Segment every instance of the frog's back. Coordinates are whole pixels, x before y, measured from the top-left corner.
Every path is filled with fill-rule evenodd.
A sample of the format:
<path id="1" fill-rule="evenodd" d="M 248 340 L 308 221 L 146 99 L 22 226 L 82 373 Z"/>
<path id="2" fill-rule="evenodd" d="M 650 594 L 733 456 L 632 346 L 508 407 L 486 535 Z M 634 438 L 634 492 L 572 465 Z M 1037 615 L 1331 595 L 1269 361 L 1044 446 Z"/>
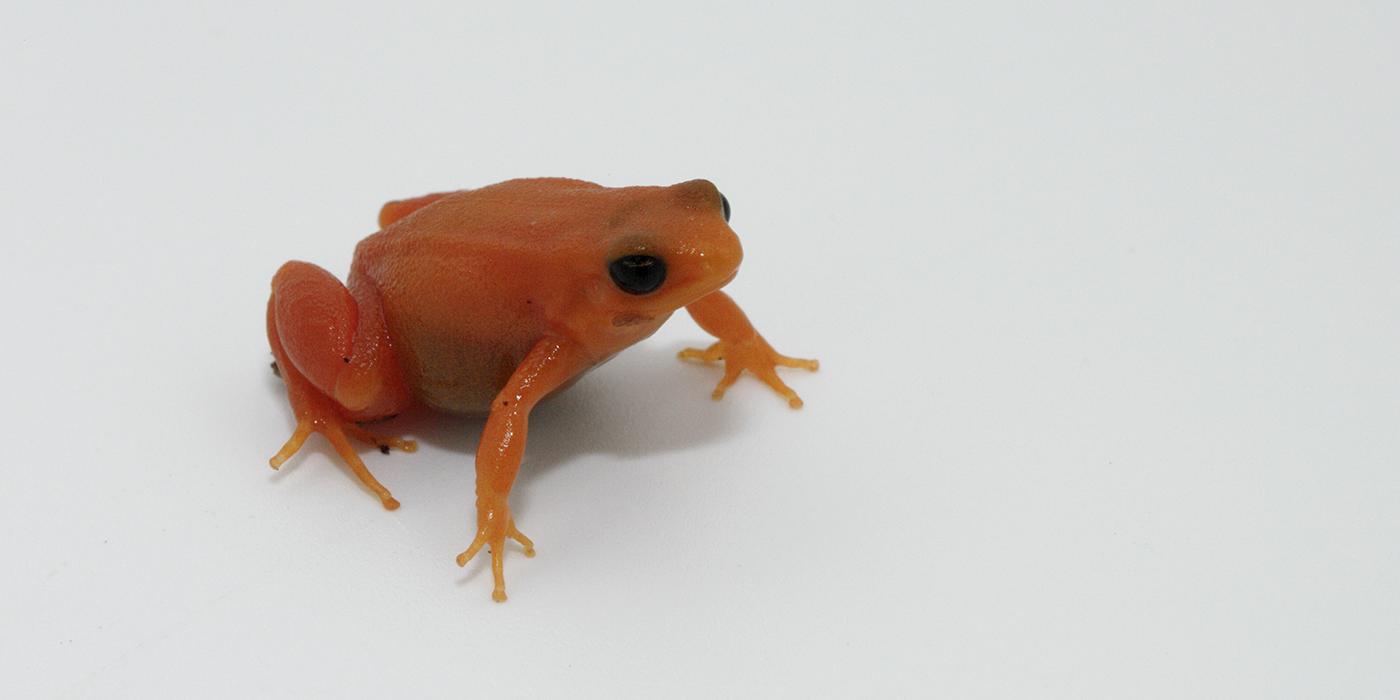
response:
<path id="1" fill-rule="evenodd" d="M 609 189 L 585 181 L 552 178 L 508 181 L 483 188 L 443 194 L 362 241 L 356 251 L 355 269 L 378 291 L 387 326 L 406 379 L 420 401 L 441 410 L 468 413 L 483 412 L 531 347 L 551 329 L 551 316 L 570 303 L 566 297 L 577 290 L 566 283 L 575 261 L 563 239 L 587 228 L 616 208 Z"/>
<path id="2" fill-rule="evenodd" d="M 463 238 L 485 243 L 496 237 L 514 240 L 559 232 L 553 224 L 575 225 L 590 213 L 609 207 L 613 197 L 608 194 L 620 191 L 584 181 L 559 178 L 536 178 L 511 180 L 480 188 L 435 194 L 386 204 L 381 215 L 382 230 L 378 236 L 389 239 L 408 238 L 442 238 L 446 241 Z"/>

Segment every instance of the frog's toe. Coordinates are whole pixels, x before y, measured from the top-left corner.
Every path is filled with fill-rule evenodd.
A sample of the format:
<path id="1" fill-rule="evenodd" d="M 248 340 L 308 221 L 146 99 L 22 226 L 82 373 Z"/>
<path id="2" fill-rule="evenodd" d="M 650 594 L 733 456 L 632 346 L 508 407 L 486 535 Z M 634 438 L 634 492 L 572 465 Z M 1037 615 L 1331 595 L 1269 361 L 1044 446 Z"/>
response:
<path id="1" fill-rule="evenodd" d="M 803 402 L 797 393 L 782 381 L 772 367 L 761 367 L 753 371 L 757 377 L 788 401 L 789 406 L 794 409 L 799 409 L 803 407 Z"/>
<path id="2" fill-rule="evenodd" d="M 416 441 L 393 436 L 383 436 L 369 431 L 358 425 L 347 423 L 344 428 L 348 434 L 361 441 L 376 446 L 384 454 L 389 454 L 391 448 L 410 453 L 415 452 L 418 448 Z"/>
<path id="3" fill-rule="evenodd" d="M 534 546 L 533 541 L 517 529 L 513 522 L 510 525 L 509 536 L 524 547 L 524 554 L 528 557 L 534 557 L 536 553 Z"/>
<path id="4" fill-rule="evenodd" d="M 401 504 L 391 494 L 370 472 L 347 438 L 347 433 L 355 437 L 380 446 L 381 450 L 386 450 L 391 446 L 410 452 L 416 450 L 416 444 L 411 441 L 397 438 L 385 438 L 374 435 L 352 424 L 334 420 L 318 420 L 313 417 L 300 419 L 292 435 L 280 450 L 268 462 L 273 469 L 279 469 L 287 460 L 298 452 L 313 431 L 322 433 L 355 476 L 378 497 L 386 510 L 396 510 Z"/>
<path id="5" fill-rule="evenodd" d="M 269 466 L 275 470 L 279 469 L 289 458 L 297 453 L 313 431 L 311 420 L 299 421 L 292 435 L 283 446 L 269 461 Z"/>
<path id="6" fill-rule="evenodd" d="M 467 549 L 457 555 L 455 561 L 459 567 L 465 567 L 468 562 L 477 554 L 486 543 L 487 539 L 486 531 L 483 528 L 476 536 Z"/>
<path id="7" fill-rule="evenodd" d="M 486 526 L 481 526 L 471 544 L 455 558 L 458 567 L 465 567 L 485 546 L 489 553 L 493 578 L 492 599 L 497 602 L 503 602 L 507 599 L 504 577 L 504 551 L 507 538 L 514 540 L 523 546 L 526 557 L 532 557 L 536 554 L 533 542 L 516 527 L 514 521 L 510 519 L 505 528 Z"/>
<path id="8" fill-rule="evenodd" d="M 723 359 L 722 343 L 716 342 L 706 349 L 688 348 L 682 350 L 678 352 L 677 357 L 684 360 L 694 360 L 702 362 L 715 362 Z"/>
<path id="9" fill-rule="evenodd" d="M 716 386 L 712 393 L 712 399 L 717 401 L 722 399 L 729 387 L 737 381 L 744 368 L 736 363 L 727 363 L 725 367 L 725 372 L 722 378 Z"/>
<path id="10" fill-rule="evenodd" d="M 795 358 L 775 353 L 774 361 L 777 365 L 792 368 L 804 369 L 816 372 L 819 368 L 820 364 L 817 359 L 807 359 Z"/>

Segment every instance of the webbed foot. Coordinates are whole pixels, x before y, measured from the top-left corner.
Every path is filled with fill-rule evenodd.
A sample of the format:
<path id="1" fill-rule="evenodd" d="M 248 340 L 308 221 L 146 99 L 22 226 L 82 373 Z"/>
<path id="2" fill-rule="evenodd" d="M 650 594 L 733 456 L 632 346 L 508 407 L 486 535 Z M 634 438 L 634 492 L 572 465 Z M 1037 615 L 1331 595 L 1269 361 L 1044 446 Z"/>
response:
<path id="1" fill-rule="evenodd" d="M 734 342 L 721 340 L 704 349 L 688 348 L 679 352 L 678 357 L 685 360 L 708 362 L 724 361 L 726 371 L 711 396 L 718 401 L 744 370 L 748 370 L 782 396 L 787 399 L 790 407 L 795 409 L 803 407 L 803 400 L 780 379 L 775 370 L 779 366 L 817 371 L 820 365 L 817 360 L 788 357 L 777 352 L 759 335 L 754 334 L 750 339 Z"/>

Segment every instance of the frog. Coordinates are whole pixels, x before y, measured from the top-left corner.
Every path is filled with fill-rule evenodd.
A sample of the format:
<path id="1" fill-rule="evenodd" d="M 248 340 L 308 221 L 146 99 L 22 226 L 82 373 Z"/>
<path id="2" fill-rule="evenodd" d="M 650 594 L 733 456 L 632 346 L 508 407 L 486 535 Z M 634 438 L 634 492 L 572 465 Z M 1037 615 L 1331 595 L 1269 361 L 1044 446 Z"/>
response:
<path id="1" fill-rule="evenodd" d="M 817 371 L 819 361 L 781 355 L 767 342 L 723 288 L 736 277 L 743 255 L 727 199 L 711 181 L 698 179 L 667 186 L 610 187 L 569 178 L 529 178 L 387 202 L 379 211 L 378 230 L 357 243 L 346 283 L 312 262 L 288 261 L 275 272 L 266 315 L 266 335 L 296 423 L 291 436 L 268 463 L 277 470 L 314 434 L 320 434 L 359 481 L 390 511 L 401 505 L 367 467 L 351 440 L 389 451 L 416 452 L 415 440 L 373 433 L 369 424 L 418 406 L 451 414 L 486 415 L 475 458 L 476 525 L 473 538 L 455 560 L 463 567 L 486 547 L 493 576 L 492 600 L 505 602 L 504 556 L 508 539 L 519 544 L 528 558 L 535 555 L 535 543 L 518 528 L 508 501 L 524 455 L 532 409 L 624 350 L 653 334 L 681 307 L 715 341 L 706 347 L 681 349 L 679 359 L 722 366 L 723 373 L 711 396 L 718 401 L 745 371 L 758 378 L 798 410 L 803 399 L 778 376 L 777 367 Z"/>

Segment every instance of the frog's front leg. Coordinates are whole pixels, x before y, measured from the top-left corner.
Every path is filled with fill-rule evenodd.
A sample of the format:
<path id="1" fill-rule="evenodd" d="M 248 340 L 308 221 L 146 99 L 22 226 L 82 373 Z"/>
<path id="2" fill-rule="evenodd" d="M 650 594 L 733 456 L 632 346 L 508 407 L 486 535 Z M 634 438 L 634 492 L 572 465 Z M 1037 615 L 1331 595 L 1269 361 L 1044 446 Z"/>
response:
<path id="1" fill-rule="evenodd" d="M 529 414 L 538 401 L 585 369 L 589 363 L 581 349 L 569 340 L 546 338 L 536 343 L 495 398 L 479 444 L 476 460 L 477 482 L 477 533 L 469 547 L 456 557 L 457 565 L 464 566 L 485 546 L 489 548 L 494 582 L 493 599 L 498 602 L 506 600 L 503 572 L 504 542 L 509 537 L 524 546 L 526 556 L 534 556 L 533 543 L 517 529 L 508 504 L 508 498 L 519 468 L 526 444 Z"/>
<path id="2" fill-rule="evenodd" d="M 802 407 L 803 403 L 800 397 L 778 377 L 774 367 L 781 366 L 817 371 L 819 364 L 817 360 L 792 358 L 776 352 L 754 328 L 743 312 L 729 296 L 721 291 L 716 291 L 685 307 L 701 328 L 719 340 L 704 350 L 691 348 L 680 351 L 678 357 L 706 362 L 721 361 L 725 362 L 725 373 L 712 394 L 713 399 L 719 400 L 744 370 L 751 372 L 788 400 L 789 405 L 794 409 Z"/>

